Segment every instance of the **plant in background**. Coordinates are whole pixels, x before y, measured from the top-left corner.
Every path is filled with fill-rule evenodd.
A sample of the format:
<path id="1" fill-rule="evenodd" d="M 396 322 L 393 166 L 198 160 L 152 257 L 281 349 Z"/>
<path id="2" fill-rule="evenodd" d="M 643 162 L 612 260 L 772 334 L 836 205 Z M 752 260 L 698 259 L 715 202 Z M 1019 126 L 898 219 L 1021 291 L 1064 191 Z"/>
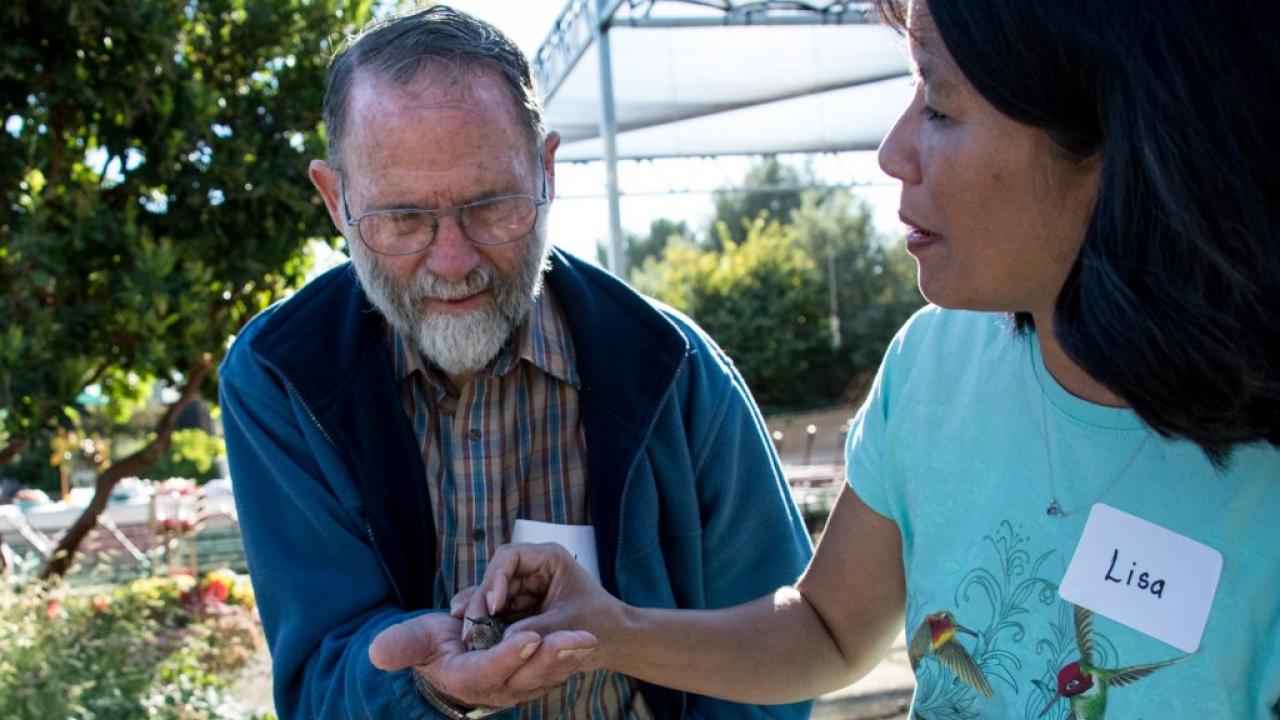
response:
<path id="1" fill-rule="evenodd" d="M 324 154 L 321 115 L 325 65 L 343 34 L 368 16 L 371 0 L 158 0 L 120 3 L 8 2 L 0 16 L 0 226 L 0 444 L 0 468 L 59 429 L 76 429 L 88 410 L 87 390 L 124 412 L 144 389 L 154 387 L 166 404 L 141 447 L 98 473 L 93 501 L 64 535 L 43 574 L 62 576 L 105 506 L 115 481 L 140 474 L 165 453 L 182 409 L 198 396 L 215 397 L 213 371 L 233 336 L 248 318 L 304 281 L 309 240 L 335 234 L 307 178 L 307 161 Z"/>
<path id="2" fill-rule="evenodd" d="M 259 650 L 260 631 L 247 580 L 228 571 L 214 571 L 198 581 L 190 576 L 139 580 L 122 587 L 73 591 L 37 583 L 0 589 L 0 705 L 13 720 L 41 720 L 73 717 L 88 720 L 122 720 L 143 717 L 168 720 L 241 719 L 249 716 L 228 691 L 235 676 Z"/>
<path id="3" fill-rule="evenodd" d="M 806 191 L 791 215 L 791 224 L 805 250 L 823 270 L 823 285 L 828 294 L 829 308 L 837 317 L 841 343 L 837 353 L 847 376 L 861 374 L 869 379 L 878 367 L 889 342 L 899 328 L 924 301 L 917 290 L 915 262 L 907 252 L 904 243 L 875 235 L 868 209 L 846 192 L 826 192 Z"/>
<path id="4" fill-rule="evenodd" d="M 217 601 L 251 610 L 255 609 L 256 604 L 252 586 L 247 576 L 240 575 L 228 569 L 219 569 L 207 573 L 201 581 L 200 586 L 203 595 L 207 598 L 211 596 L 216 597 Z"/>
<path id="5" fill-rule="evenodd" d="M 739 189 L 719 191 L 715 198 L 715 222 L 705 237 L 697 238 L 684 224 L 655 219 L 648 239 L 630 238 L 627 244 L 628 259 L 645 261 L 631 268 L 630 281 L 639 289 L 691 315 L 733 358 L 765 412 L 793 411 L 858 401 L 897 328 L 924 302 L 915 287 L 915 265 L 901 243 L 875 235 L 867 209 L 845 190 L 800 188 L 814 179 L 770 156 L 749 171 Z"/>
<path id="6" fill-rule="evenodd" d="M 834 359 L 826 317 L 826 297 L 819 268 L 804 250 L 793 230 L 762 213 L 747 229 L 744 242 L 735 242 L 722 222 L 720 250 L 677 243 L 668 246 L 660 258 L 649 260 L 635 277 L 636 287 L 692 316 L 725 350 L 745 376 L 757 400 L 767 411 L 798 405 L 823 404 L 823 379 L 828 376 Z"/>
<path id="7" fill-rule="evenodd" d="M 222 438 L 211 435 L 197 428 L 173 431 L 170 448 L 161 459 L 146 472 L 145 476 L 155 479 L 174 477 L 190 478 L 199 482 L 204 482 L 217 477 L 216 459 L 225 455 L 225 444 Z"/>
<path id="8" fill-rule="evenodd" d="M 97 471 L 105 469 L 109 464 L 110 443 L 100 437 L 78 433 L 60 427 L 50 442 L 51 448 L 49 464 L 58 470 L 60 481 L 60 499 L 68 499 L 70 490 L 70 475 L 77 466 L 86 466 Z"/>

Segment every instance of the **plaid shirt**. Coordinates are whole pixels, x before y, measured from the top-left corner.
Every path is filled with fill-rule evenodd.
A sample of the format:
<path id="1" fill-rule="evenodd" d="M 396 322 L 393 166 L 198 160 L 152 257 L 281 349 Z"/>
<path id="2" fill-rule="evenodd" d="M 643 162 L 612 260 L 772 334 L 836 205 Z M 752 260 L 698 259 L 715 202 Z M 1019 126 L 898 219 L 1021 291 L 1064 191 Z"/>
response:
<path id="1" fill-rule="evenodd" d="M 437 536 L 437 573 L 434 584 L 434 603 L 442 609 L 457 590 L 481 581 L 493 550 L 509 541 L 516 518 L 564 524 L 588 524 L 586 445 L 579 414 L 578 387 L 573 345 L 557 303 L 545 286 L 526 319 L 491 363 L 462 388 L 453 388 L 443 373 L 429 364 L 393 330 L 389 330 L 389 348 L 403 405 L 421 449 Z M 632 678 L 602 670 L 571 677 L 566 684 L 519 708 L 521 718 L 566 718 L 577 720 L 628 718 L 647 720 L 651 716 Z"/>

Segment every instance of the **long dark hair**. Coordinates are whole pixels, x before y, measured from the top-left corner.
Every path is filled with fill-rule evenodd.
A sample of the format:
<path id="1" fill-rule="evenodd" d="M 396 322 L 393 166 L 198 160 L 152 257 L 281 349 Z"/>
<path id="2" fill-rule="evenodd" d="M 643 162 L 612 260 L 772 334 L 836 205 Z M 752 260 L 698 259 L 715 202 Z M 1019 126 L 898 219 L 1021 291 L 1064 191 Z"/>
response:
<path id="1" fill-rule="evenodd" d="M 1280 446 L 1280 41 L 1280 1 L 1242 0 L 1209 4 L 1194 0 L 928 0 L 930 12 L 960 71 L 986 100 L 1012 119 L 1044 129 L 1069 156 L 1102 158 L 1099 197 L 1082 247 L 1056 302 L 1055 331 L 1066 353 L 1093 377 L 1119 395 L 1158 433 L 1193 440 L 1220 464 L 1238 444 L 1263 441 Z M 905 2 L 876 0 L 883 15 L 903 30 Z M 1030 316 L 1018 316 L 1019 327 L 1029 327 Z"/>

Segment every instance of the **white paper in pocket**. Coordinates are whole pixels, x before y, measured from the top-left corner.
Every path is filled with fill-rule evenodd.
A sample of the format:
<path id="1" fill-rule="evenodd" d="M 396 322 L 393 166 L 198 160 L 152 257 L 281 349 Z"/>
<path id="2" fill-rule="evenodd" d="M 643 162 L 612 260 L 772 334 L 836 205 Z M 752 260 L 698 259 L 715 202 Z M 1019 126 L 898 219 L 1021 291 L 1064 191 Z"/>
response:
<path id="1" fill-rule="evenodd" d="M 597 583 L 601 583 L 593 525 L 570 525 L 549 523 L 524 519 L 517 519 L 513 529 L 512 542 L 525 543 L 541 543 L 554 542 L 566 548 L 578 562 Z"/>

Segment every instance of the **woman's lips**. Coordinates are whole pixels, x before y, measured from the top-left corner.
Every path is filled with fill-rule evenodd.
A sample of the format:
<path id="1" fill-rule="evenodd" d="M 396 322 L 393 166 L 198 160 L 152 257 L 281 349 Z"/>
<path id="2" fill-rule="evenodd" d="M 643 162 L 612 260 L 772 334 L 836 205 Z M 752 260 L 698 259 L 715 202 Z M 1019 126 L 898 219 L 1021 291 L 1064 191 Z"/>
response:
<path id="1" fill-rule="evenodd" d="M 904 214 L 900 212 L 899 217 L 908 230 L 906 244 L 908 251 L 913 253 L 939 241 L 941 236 L 923 227 Z"/>
<path id="2" fill-rule="evenodd" d="M 941 238 L 938 235 L 922 229 L 914 227 L 910 227 L 906 240 L 906 244 L 908 251 L 913 253 L 937 242 Z"/>

